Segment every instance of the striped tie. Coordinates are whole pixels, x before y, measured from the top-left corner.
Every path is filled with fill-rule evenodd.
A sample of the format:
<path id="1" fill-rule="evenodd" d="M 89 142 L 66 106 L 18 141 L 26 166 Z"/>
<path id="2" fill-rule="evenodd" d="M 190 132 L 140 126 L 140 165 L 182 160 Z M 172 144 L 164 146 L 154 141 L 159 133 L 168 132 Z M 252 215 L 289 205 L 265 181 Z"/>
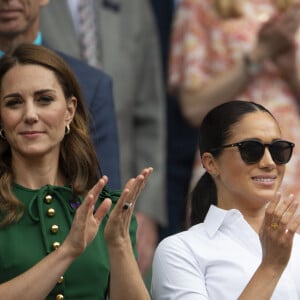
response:
<path id="1" fill-rule="evenodd" d="M 79 0 L 79 15 L 80 19 L 79 26 L 79 36 L 81 48 L 81 53 L 83 60 L 87 62 L 90 65 L 100 68 L 100 65 L 98 55 L 97 33 L 96 20 L 95 9 L 94 4 L 94 0 Z"/>

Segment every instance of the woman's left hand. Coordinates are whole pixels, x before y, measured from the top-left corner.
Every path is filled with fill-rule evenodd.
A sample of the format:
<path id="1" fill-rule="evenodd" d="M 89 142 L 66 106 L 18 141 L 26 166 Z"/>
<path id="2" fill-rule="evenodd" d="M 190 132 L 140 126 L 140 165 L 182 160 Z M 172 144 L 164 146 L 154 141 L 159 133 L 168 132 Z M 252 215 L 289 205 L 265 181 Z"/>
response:
<path id="1" fill-rule="evenodd" d="M 130 222 L 134 207 L 137 199 L 143 189 L 148 178 L 154 169 L 145 167 L 137 177 L 129 180 L 126 184 L 118 201 L 114 208 L 110 214 L 109 218 L 105 227 L 104 233 L 105 239 L 109 247 L 121 247 L 127 244 L 127 243 L 131 244 L 129 233 Z"/>
<path id="2" fill-rule="evenodd" d="M 107 183 L 108 179 L 106 176 L 103 176 L 94 186 L 88 193 L 82 203 L 77 210 L 69 233 L 67 237 L 61 247 L 67 251 L 72 257 L 76 257 L 80 255 L 93 240 L 97 233 L 101 224 L 102 220 L 106 214 L 109 210 L 111 205 L 111 199 L 105 199 L 101 204 L 95 212 L 94 210 L 95 204 L 101 191 Z"/>

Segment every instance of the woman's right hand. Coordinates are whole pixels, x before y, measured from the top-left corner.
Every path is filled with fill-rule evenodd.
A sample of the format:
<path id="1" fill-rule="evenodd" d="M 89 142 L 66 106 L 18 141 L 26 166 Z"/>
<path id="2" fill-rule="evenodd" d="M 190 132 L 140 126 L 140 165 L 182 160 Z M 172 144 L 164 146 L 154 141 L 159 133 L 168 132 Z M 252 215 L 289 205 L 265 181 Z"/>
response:
<path id="1" fill-rule="evenodd" d="M 273 200 L 269 204 L 266 210 L 264 221 L 260 231 L 260 237 L 263 255 L 262 262 L 263 265 L 272 267 L 275 270 L 283 271 L 288 263 L 290 257 L 294 235 L 300 227 L 300 215 L 296 214 L 299 203 L 292 194 L 280 202 L 281 194 L 277 193 Z"/>
<path id="2" fill-rule="evenodd" d="M 84 200 L 77 210 L 69 233 L 66 239 L 62 245 L 66 250 L 68 254 L 75 258 L 80 255 L 93 240 L 97 233 L 101 224 L 103 218 L 109 210 L 111 205 L 111 201 L 108 197 L 103 201 L 96 211 L 94 211 L 95 204 L 101 191 L 108 182 L 108 178 L 104 175 L 94 186 L 88 193 Z"/>

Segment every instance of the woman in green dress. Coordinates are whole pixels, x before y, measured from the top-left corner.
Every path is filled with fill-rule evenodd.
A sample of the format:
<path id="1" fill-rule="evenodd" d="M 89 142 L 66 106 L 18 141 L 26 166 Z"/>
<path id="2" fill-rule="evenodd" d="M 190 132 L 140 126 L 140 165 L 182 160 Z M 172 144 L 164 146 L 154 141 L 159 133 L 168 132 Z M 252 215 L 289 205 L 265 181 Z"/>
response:
<path id="1" fill-rule="evenodd" d="M 146 168 L 135 178 L 129 180 L 122 191 L 111 192 L 106 189 L 107 177 L 100 174 L 96 155 L 88 131 L 88 118 L 79 86 L 74 75 L 65 62 L 51 50 L 39 46 L 23 44 L 19 46 L 10 54 L 3 57 L 0 62 L 0 227 L 0 291 L 1 299 L 46 299 L 67 300 L 78 299 L 86 300 L 107 299 L 150 299 L 139 272 L 135 257 L 135 243 L 136 221 L 132 214 L 135 202 L 153 168 Z"/>

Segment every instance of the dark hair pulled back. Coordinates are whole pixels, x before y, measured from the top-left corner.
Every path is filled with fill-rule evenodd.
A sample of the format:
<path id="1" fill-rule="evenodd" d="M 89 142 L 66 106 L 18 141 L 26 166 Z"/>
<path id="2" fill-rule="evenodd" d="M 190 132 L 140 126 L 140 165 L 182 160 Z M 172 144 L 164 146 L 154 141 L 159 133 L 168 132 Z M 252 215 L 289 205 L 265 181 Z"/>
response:
<path id="1" fill-rule="evenodd" d="M 204 152 L 209 152 L 216 158 L 222 153 L 223 149 L 211 151 L 213 149 L 218 148 L 224 145 L 230 136 L 232 127 L 241 120 L 244 115 L 259 111 L 266 112 L 274 118 L 270 111 L 261 105 L 250 101 L 236 100 L 224 103 L 214 108 L 206 114 L 199 129 L 199 146 L 201 158 Z M 203 176 L 200 178 L 191 194 L 191 206 L 190 225 L 194 225 L 198 223 L 203 222 L 206 215 L 211 204 L 217 205 L 217 190 L 213 177 L 206 171 Z"/>

